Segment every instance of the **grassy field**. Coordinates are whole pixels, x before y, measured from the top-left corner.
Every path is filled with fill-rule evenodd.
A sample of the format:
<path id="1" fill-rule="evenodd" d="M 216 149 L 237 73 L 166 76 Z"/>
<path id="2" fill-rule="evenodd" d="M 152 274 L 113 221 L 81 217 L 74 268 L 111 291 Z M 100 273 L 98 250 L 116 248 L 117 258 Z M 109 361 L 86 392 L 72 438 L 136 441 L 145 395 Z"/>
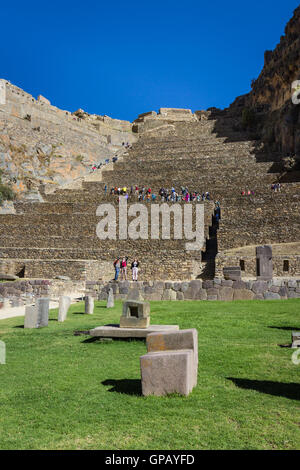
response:
<path id="1" fill-rule="evenodd" d="M 199 362 L 198 385 L 189 397 L 172 396 L 166 397 L 145 397 L 141 396 L 139 358 L 146 350 L 145 341 L 90 341 L 87 336 L 73 336 L 74 330 L 85 330 L 108 323 L 118 323 L 121 312 L 121 303 L 117 302 L 114 309 L 107 310 L 104 302 L 97 302 L 94 316 L 82 315 L 83 304 L 72 305 L 66 323 L 57 323 L 57 310 L 52 310 L 49 327 L 37 330 L 23 330 L 23 317 L 0 321 L 0 339 L 6 343 L 7 355 L 6 364 L 0 364 L 0 449 L 265 449 L 300 449 L 300 367 L 291 362 L 292 349 L 277 346 L 290 342 L 291 330 L 300 330 L 300 300 L 292 299 L 287 301 L 191 302 L 151 302 L 151 323 L 179 324 L 180 329 L 197 327 L 199 336 Z"/>

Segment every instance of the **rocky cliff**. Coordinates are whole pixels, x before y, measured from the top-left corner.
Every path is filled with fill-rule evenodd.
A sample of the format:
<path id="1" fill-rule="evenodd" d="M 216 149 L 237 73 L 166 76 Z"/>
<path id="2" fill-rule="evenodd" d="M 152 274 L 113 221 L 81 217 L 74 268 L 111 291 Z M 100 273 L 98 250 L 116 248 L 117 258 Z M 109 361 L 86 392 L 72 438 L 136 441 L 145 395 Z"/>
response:
<path id="1" fill-rule="evenodd" d="M 251 83 L 252 91 L 248 94 L 237 98 L 228 111 L 235 112 L 240 115 L 241 124 L 254 133 L 256 138 L 261 138 L 265 146 L 271 150 L 280 151 L 286 170 L 299 169 L 300 155 L 300 103 L 300 92 L 297 96 L 296 90 L 297 86 L 296 81 L 300 80 L 300 5 L 285 28 L 285 33 L 281 38 L 279 43 L 273 51 L 265 51 L 264 66 L 258 78 Z"/>
<path id="2" fill-rule="evenodd" d="M 123 149 L 122 143 L 132 142 L 136 139 L 132 131 L 132 126 L 130 122 L 112 119 L 107 116 L 91 115 L 82 110 L 74 112 L 64 111 L 54 106 L 45 98 L 40 95 L 37 99 L 5 80 L 0 80 L 0 168 L 2 172 L 2 182 L 8 184 L 18 195 L 23 195 L 43 185 L 49 190 L 54 189 L 91 172 L 92 166 L 112 157 Z"/>

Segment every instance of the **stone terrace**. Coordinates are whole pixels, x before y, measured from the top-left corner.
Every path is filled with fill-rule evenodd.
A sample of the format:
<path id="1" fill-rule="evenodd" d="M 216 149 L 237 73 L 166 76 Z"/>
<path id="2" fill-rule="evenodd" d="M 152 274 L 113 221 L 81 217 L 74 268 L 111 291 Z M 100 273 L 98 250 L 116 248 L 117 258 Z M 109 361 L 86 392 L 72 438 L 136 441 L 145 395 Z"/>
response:
<path id="1" fill-rule="evenodd" d="M 167 123 L 160 116 L 159 125 L 171 126 L 170 133 L 162 137 L 151 122 L 151 138 L 147 132 L 143 133 L 121 161 L 114 164 L 113 170 L 104 170 L 98 182 L 84 182 L 81 190 L 59 190 L 46 196 L 44 203 L 17 202 L 17 215 L 1 215 L 0 246 L 0 269 L 12 273 L 22 272 L 26 277 L 53 277 L 65 274 L 73 279 L 108 280 L 113 276 L 112 260 L 117 256 L 128 255 L 130 259 L 136 256 L 141 260 L 141 279 L 159 279 L 187 280 L 199 277 L 212 277 L 214 273 L 214 260 L 217 246 L 219 251 L 249 245 L 299 241 L 300 209 L 299 183 L 284 184 L 282 193 L 273 193 L 270 188 L 271 183 L 276 182 L 281 174 L 280 156 L 263 154 L 256 141 L 247 141 L 244 136 L 232 130 L 232 124 L 228 119 L 223 122 L 227 136 L 218 137 L 215 132 L 216 120 L 196 120 L 193 114 L 190 122 L 182 121 Z M 205 202 L 205 225 L 207 245 L 202 252 L 185 252 L 185 240 L 156 240 L 100 241 L 96 235 L 96 226 L 100 219 L 96 215 L 96 208 L 102 202 L 113 202 L 117 208 L 116 196 L 104 195 L 104 183 L 109 187 L 138 186 L 151 187 L 156 194 L 162 186 L 170 189 L 173 185 L 178 192 L 182 185 L 199 192 L 209 191 L 213 200 L 220 200 L 222 210 L 217 239 L 213 215 L 214 203 Z M 241 196 L 241 190 L 254 190 L 255 196 Z M 137 198 L 131 197 L 128 202 L 136 202 Z"/>

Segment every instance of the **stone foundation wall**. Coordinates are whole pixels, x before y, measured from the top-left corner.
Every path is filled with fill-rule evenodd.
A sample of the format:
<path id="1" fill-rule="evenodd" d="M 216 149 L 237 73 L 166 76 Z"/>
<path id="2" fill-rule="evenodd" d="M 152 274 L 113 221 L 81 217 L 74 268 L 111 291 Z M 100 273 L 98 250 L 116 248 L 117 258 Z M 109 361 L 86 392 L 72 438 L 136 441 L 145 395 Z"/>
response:
<path id="1" fill-rule="evenodd" d="M 244 272 L 242 269 L 242 276 L 249 277 L 256 277 L 257 274 L 256 269 L 256 256 L 245 256 L 241 254 L 234 254 L 228 255 L 219 253 L 216 258 L 216 265 L 215 276 L 219 278 L 223 278 L 223 268 L 231 266 L 240 266 L 240 262 L 244 261 Z M 294 254 L 295 255 L 284 254 L 282 255 L 273 255 L 272 259 L 273 263 L 273 275 L 276 277 L 298 277 L 300 272 L 300 255 Z"/>
<path id="2" fill-rule="evenodd" d="M 100 300 L 106 300 L 109 288 L 112 288 L 116 299 L 124 300 L 129 299 L 138 299 L 150 301 L 171 300 L 218 300 L 222 301 L 243 300 L 270 300 L 294 298 L 300 298 L 300 278 L 298 279 L 288 279 L 284 280 L 274 279 L 271 281 L 234 281 L 221 279 L 207 280 L 203 281 L 199 280 L 194 280 L 187 282 L 140 281 L 136 282 L 127 281 L 106 283 L 101 281 L 97 282 L 89 281 L 86 284 L 86 294 L 94 297 Z"/>

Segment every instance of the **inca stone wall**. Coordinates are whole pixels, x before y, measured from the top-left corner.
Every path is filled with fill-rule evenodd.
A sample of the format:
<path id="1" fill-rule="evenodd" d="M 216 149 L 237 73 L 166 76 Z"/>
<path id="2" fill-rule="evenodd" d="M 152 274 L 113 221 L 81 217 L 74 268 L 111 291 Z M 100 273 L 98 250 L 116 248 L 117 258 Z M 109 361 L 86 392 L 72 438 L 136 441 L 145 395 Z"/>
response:
<path id="1" fill-rule="evenodd" d="M 300 279 L 295 279 L 285 280 L 275 279 L 271 281 L 235 281 L 220 279 L 212 280 L 193 280 L 189 282 L 163 282 L 159 281 L 129 282 L 121 282 L 117 283 L 113 282 L 107 284 L 102 282 L 86 282 L 86 291 L 88 295 L 92 295 L 100 300 L 106 300 L 110 288 L 113 289 L 115 299 L 123 300 L 140 298 L 149 301 L 172 300 L 208 300 L 212 301 L 255 300 L 276 300 L 292 298 L 300 298 Z"/>

